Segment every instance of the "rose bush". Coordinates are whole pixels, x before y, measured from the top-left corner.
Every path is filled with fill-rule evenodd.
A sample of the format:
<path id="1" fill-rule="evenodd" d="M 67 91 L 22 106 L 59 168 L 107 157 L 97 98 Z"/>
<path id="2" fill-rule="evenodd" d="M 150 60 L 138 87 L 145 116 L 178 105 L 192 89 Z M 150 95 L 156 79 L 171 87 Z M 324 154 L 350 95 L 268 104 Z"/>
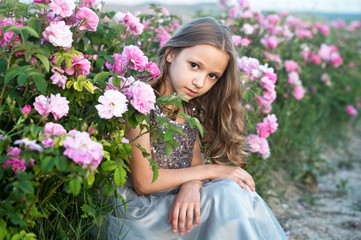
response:
<path id="1" fill-rule="evenodd" d="M 76 3 L 71 0 L 36 0 L 31 4 L 24 4 L 16 1 L 4 0 L 0 6 L 0 155 L 0 238 L 72 238 L 89 239 L 91 227 L 103 225 L 103 217 L 117 206 L 106 200 L 111 196 L 120 198 L 114 188 L 124 184 L 129 170 L 127 165 L 132 148 L 139 147 L 153 168 L 155 181 L 157 177 L 157 166 L 141 146 L 135 146 L 123 137 L 126 118 L 132 128 L 138 126 L 147 131 L 152 131 L 142 122 L 149 121 L 147 114 L 157 104 L 181 104 L 182 95 L 156 99 L 152 89 L 143 80 L 154 78 L 161 73 L 155 63 L 156 52 L 182 23 L 180 18 L 169 13 L 166 9 L 153 5 L 151 13 L 135 15 L 121 12 L 101 12 L 101 6 L 94 6 L 94 0 L 86 0 Z M 264 15 L 251 9 L 246 0 L 239 1 L 238 5 L 232 5 L 223 0 L 219 18 L 226 23 L 234 34 L 233 39 L 239 53 L 238 63 L 244 88 L 245 108 L 247 112 L 248 140 L 249 150 L 253 153 L 248 161 L 248 169 L 257 183 L 257 190 L 262 194 L 266 194 L 271 182 L 269 173 L 282 167 L 295 179 L 300 177 L 319 174 L 321 143 L 336 136 L 342 136 L 342 129 L 350 120 L 358 118 L 361 105 L 361 93 L 359 81 L 360 53 L 353 49 L 360 49 L 360 23 L 356 21 L 347 24 L 341 21 L 327 23 L 303 21 L 286 13 Z M 202 129 L 197 120 L 186 116 L 192 125 L 197 126 L 202 135 Z M 172 147 L 172 139 L 165 139 L 168 154 Z"/>

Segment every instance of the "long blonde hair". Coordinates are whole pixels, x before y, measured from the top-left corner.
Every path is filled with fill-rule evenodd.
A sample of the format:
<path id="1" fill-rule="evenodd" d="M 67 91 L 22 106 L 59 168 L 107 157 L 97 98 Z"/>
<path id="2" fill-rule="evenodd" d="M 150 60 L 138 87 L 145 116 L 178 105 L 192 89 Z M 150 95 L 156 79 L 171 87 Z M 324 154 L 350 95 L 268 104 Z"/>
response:
<path id="1" fill-rule="evenodd" d="M 210 159 L 213 163 L 224 164 L 233 163 L 245 168 L 245 160 L 248 155 L 246 148 L 246 127 L 245 112 L 243 107 L 242 86 L 240 79 L 240 74 L 237 63 L 237 53 L 232 40 L 232 35 L 228 28 L 220 22 L 210 17 L 195 19 L 183 25 L 159 50 L 158 55 L 157 64 L 161 73 L 151 84 L 154 89 L 158 91 L 165 82 L 169 74 L 169 64 L 166 60 L 168 54 L 173 51 L 180 51 L 185 48 L 201 44 L 208 44 L 218 48 L 218 49 L 226 51 L 229 56 L 229 62 L 227 67 L 221 78 L 217 82 L 207 93 L 195 99 L 191 100 L 191 104 L 197 108 L 198 112 L 203 111 L 202 117 L 198 116 L 203 125 L 205 132 L 204 136 L 201 140 L 206 158 Z"/>

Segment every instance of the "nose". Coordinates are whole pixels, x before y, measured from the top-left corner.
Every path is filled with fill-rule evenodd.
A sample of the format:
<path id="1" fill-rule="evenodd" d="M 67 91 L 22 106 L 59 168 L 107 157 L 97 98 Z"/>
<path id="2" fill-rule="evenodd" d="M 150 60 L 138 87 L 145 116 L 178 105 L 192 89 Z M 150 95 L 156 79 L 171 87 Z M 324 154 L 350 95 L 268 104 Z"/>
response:
<path id="1" fill-rule="evenodd" d="M 193 80 L 192 83 L 198 88 L 202 88 L 204 86 L 206 79 L 207 78 L 203 76 L 199 76 Z"/>

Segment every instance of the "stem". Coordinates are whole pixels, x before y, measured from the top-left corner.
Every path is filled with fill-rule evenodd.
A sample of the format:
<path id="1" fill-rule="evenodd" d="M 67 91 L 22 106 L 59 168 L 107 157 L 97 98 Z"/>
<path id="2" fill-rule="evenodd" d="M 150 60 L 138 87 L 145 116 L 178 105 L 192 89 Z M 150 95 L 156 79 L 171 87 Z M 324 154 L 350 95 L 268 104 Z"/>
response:
<path id="1" fill-rule="evenodd" d="M 40 206 L 44 204 L 53 194 L 54 196 L 55 191 L 65 182 L 63 181 L 61 181 L 53 188 L 52 189 L 48 195 L 44 198 L 40 204 Z"/>

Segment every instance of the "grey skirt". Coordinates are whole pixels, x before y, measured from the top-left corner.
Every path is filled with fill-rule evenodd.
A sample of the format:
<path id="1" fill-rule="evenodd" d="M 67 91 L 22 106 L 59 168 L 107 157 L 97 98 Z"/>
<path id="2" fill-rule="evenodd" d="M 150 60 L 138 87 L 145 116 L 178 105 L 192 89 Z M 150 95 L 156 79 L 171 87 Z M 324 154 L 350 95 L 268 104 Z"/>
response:
<path id="1" fill-rule="evenodd" d="M 201 220 L 197 227 L 192 226 L 190 234 L 185 232 L 183 236 L 172 232 L 171 224 L 167 223 L 169 209 L 179 190 L 179 188 L 148 195 L 137 195 L 129 182 L 116 190 L 128 201 L 126 213 L 124 206 L 116 207 L 112 213 L 108 216 L 103 228 L 104 232 L 101 236 L 106 239 L 118 239 L 141 240 L 148 239 L 152 240 L 163 239 L 212 240 L 270 240 L 287 239 L 286 235 L 275 217 L 267 205 L 257 193 L 250 190 L 246 191 L 239 186 L 235 181 L 228 179 L 217 179 L 204 184 L 200 191 L 201 195 Z"/>

